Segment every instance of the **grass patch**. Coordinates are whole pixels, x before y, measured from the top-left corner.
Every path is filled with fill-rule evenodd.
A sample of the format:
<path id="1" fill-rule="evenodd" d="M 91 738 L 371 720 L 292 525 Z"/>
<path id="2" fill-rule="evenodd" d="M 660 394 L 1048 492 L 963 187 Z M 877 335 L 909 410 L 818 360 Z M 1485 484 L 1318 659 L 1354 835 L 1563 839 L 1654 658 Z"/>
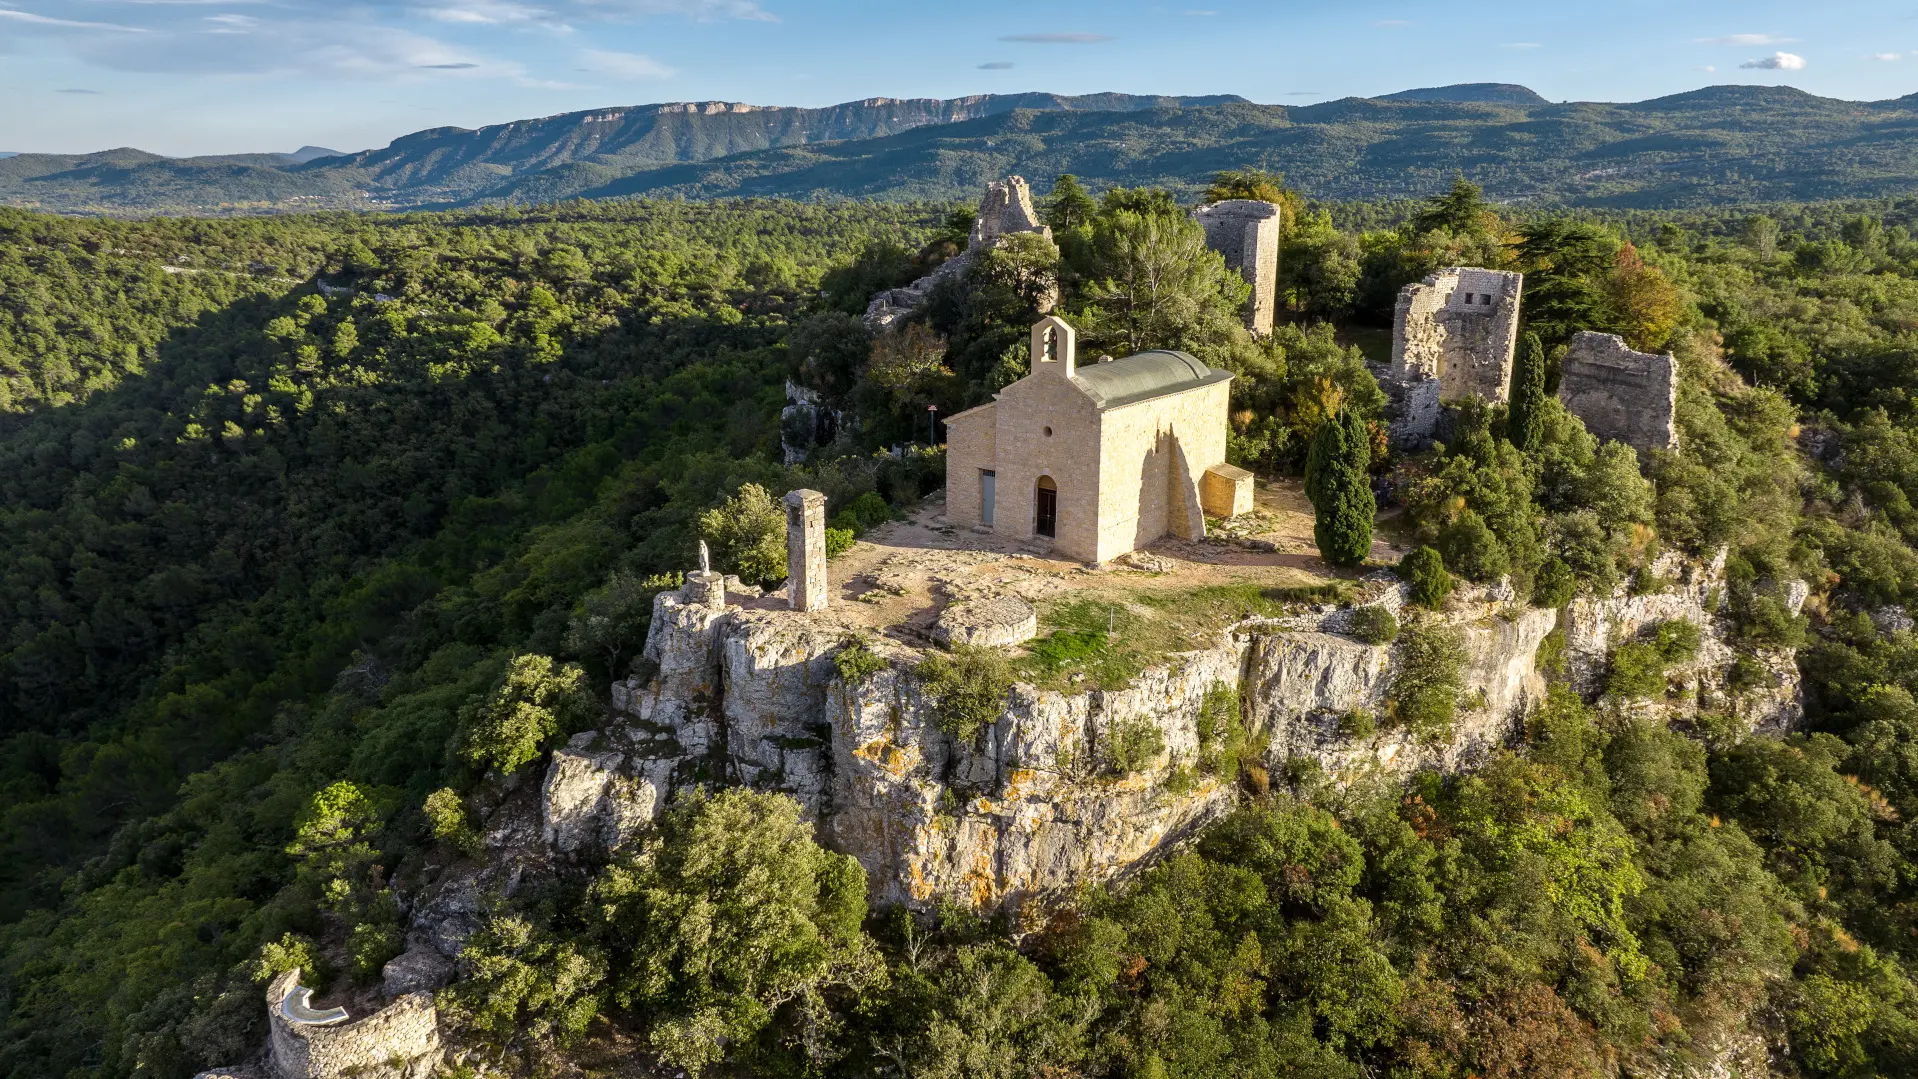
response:
<path id="1" fill-rule="evenodd" d="M 1355 592 L 1348 581 L 1303 586 L 1272 587 L 1255 584 L 1222 584 L 1175 591 L 1142 590 L 1079 592 L 1040 609 L 1041 635 L 1027 646 L 1027 654 L 1018 661 L 1021 676 L 1041 688 L 1060 689 L 1082 688 L 1088 683 L 1104 689 L 1121 689 L 1145 669 L 1163 661 L 1171 653 L 1213 647 L 1224 627 L 1251 617 L 1275 617 L 1301 605 L 1347 601 Z"/>

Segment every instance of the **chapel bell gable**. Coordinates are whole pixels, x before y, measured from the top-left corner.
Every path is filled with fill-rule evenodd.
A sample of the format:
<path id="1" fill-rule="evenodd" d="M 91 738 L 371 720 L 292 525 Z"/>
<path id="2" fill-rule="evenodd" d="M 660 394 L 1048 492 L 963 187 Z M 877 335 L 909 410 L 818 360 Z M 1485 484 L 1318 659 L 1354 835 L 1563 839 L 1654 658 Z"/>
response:
<path id="1" fill-rule="evenodd" d="M 1076 332 L 1067 322 L 1055 316 L 1047 316 L 1036 323 L 1031 330 L 1031 371 L 1034 376 L 1071 378 L 1075 375 L 1076 355 Z"/>

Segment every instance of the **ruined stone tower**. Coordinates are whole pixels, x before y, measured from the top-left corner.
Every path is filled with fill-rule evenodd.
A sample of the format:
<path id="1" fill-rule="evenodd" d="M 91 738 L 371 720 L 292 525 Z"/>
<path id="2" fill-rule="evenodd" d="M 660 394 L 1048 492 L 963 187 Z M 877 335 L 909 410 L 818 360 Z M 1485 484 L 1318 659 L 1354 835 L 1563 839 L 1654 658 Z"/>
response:
<path id="1" fill-rule="evenodd" d="M 801 489 L 787 493 L 784 500 L 787 510 L 788 563 L 788 595 L 791 608 L 798 611 L 818 611 L 828 606 L 828 594 L 824 527 L 826 496 L 818 491 Z"/>
<path id="2" fill-rule="evenodd" d="M 1271 334 L 1276 307 L 1276 291 L 1282 210 L 1279 205 L 1263 201 L 1234 199 L 1197 207 L 1192 216 L 1204 227 L 1207 247 L 1221 253 L 1228 267 L 1239 273 L 1253 288 L 1246 318 L 1247 327 L 1256 335 Z"/>
<path id="3" fill-rule="evenodd" d="M 1558 396 L 1570 412 L 1578 416 L 1591 434 L 1602 440 L 1617 440 L 1631 445 L 1642 454 L 1652 450 L 1674 451 L 1679 447 L 1674 414 L 1677 391 L 1676 363 L 1672 355 L 1635 352 L 1617 335 L 1583 331 L 1575 334 L 1563 362 Z"/>
<path id="4" fill-rule="evenodd" d="M 968 251 L 980 250 L 993 245 L 1001 236 L 1023 232 L 1038 232 L 1050 239 L 1050 229 L 1041 222 L 1035 209 L 1029 185 L 1023 177 L 1015 175 L 989 185 L 980 203 L 968 244 Z"/>
<path id="5" fill-rule="evenodd" d="M 1442 401 L 1475 396 L 1494 403 L 1508 401 L 1516 347 L 1523 274 L 1468 267 L 1452 267 L 1441 270 L 1401 289 L 1395 311 L 1391 366 L 1381 384 L 1390 397 L 1391 438 L 1396 447 L 1421 450 L 1432 441 Z"/>

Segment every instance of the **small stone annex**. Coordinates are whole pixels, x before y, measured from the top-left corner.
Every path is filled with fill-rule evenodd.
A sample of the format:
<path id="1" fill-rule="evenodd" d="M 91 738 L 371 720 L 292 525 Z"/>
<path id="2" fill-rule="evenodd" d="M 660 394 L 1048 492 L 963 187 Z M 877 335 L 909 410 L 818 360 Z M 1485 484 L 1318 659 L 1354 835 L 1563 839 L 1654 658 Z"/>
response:
<path id="1" fill-rule="evenodd" d="M 1252 475 L 1225 462 L 1230 373 L 1212 370 L 1187 353 L 1159 350 L 1078 366 L 1075 331 L 1062 319 L 1048 316 L 1031 329 L 1031 372 L 996 393 L 994 400 L 948 419 L 947 517 L 954 524 L 1042 542 L 1059 554 L 1089 563 L 1103 563 L 1168 535 L 1194 540 L 1205 535 L 1205 516 L 1230 517 L 1251 509 Z"/>

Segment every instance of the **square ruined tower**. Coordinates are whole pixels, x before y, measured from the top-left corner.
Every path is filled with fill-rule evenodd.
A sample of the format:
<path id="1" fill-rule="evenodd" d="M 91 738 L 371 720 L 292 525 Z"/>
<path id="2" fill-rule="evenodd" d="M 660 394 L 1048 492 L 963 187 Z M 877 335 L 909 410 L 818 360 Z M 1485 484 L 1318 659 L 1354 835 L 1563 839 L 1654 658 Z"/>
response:
<path id="1" fill-rule="evenodd" d="M 825 521 L 826 496 L 818 491 L 800 489 L 788 493 L 784 499 L 787 512 L 788 596 L 791 608 L 800 611 L 822 611 L 828 604 L 828 589 L 826 564 Z"/>
<path id="2" fill-rule="evenodd" d="M 1243 199 L 1222 201 L 1198 207 L 1192 217 L 1204 228 L 1207 247 L 1222 254 L 1228 268 L 1237 272 L 1253 287 L 1246 318 L 1247 328 L 1257 335 L 1269 335 L 1272 331 L 1276 308 L 1276 291 L 1282 210 L 1276 203 Z"/>
<path id="3" fill-rule="evenodd" d="M 1391 437 L 1395 446 L 1417 449 L 1429 444 L 1438 420 L 1440 401 L 1476 396 L 1494 404 L 1508 401 L 1515 359 L 1523 274 L 1470 267 L 1450 267 L 1402 288 L 1396 305 L 1390 370 L 1380 381 L 1391 397 Z"/>
<path id="4" fill-rule="evenodd" d="M 1595 438 L 1625 442 L 1643 454 L 1651 450 L 1676 451 L 1679 445 L 1675 419 L 1677 388 L 1677 363 L 1671 354 L 1646 354 L 1631 349 L 1618 335 L 1582 331 L 1574 335 L 1563 362 L 1558 397 Z"/>

